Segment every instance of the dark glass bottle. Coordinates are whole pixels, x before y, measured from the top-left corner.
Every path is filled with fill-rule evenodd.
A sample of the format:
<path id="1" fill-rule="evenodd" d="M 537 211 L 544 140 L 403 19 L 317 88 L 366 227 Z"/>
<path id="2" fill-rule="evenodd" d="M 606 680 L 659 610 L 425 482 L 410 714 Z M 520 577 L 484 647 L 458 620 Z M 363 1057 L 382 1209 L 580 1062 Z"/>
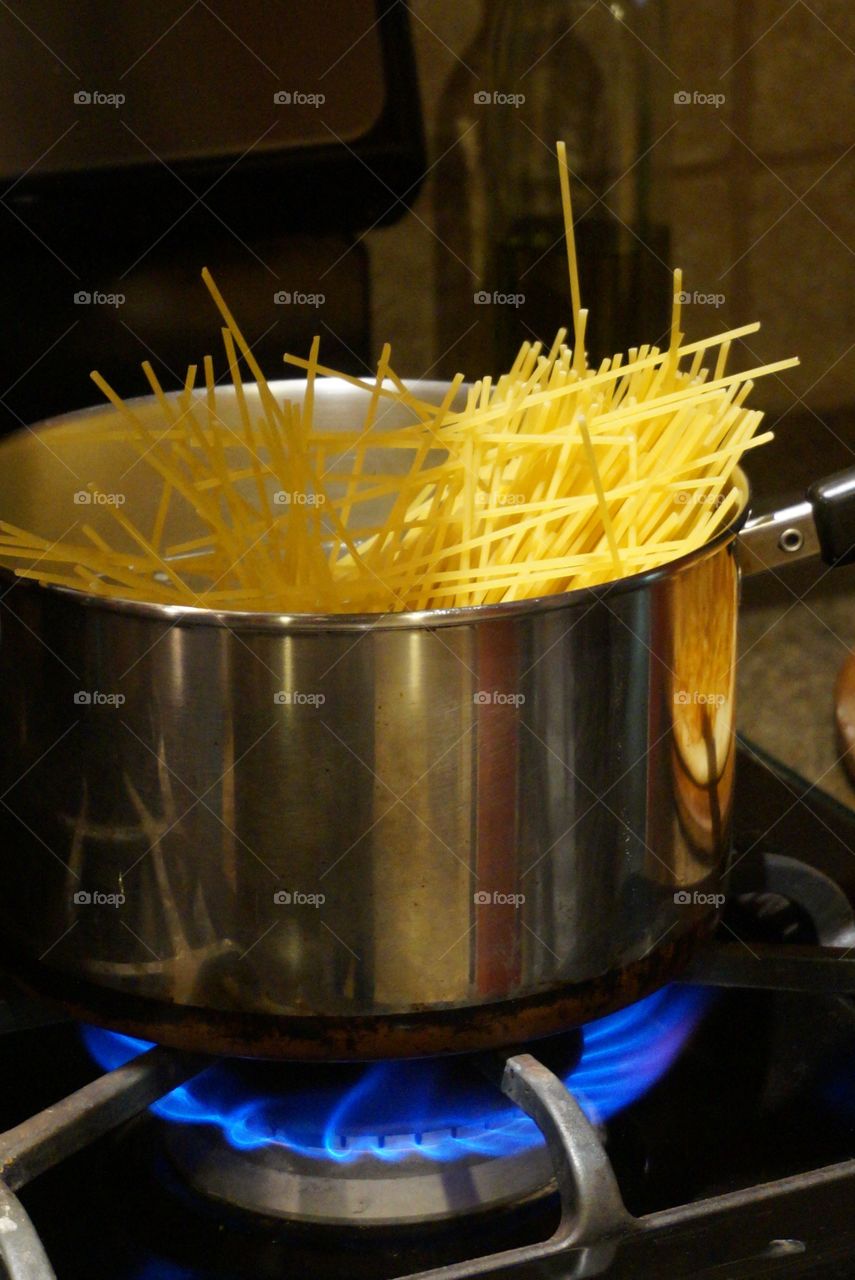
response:
<path id="1" fill-rule="evenodd" d="M 490 200 L 488 264 L 496 300 L 491 309 L 495 365 L 502 367 L 512 360 L 521 342 L 534 335 L 549 342 L 560 325 L 571 326 L 571 319 L 555 141 L 565 140 L 571 174 L 582 302 L 590 311 L 585 342 L 592 362 L 643 342 L 656 342 L 667 328 L 671 304 L 669 235 L 666 218 L 667 143 L 652 90 L 665 40 L 664 0 L 624 0 L 591 4 L 589 0 L 497 0 L 490 25 L 487 65 L 481 105 Z"/>
<path id="2" fill-rule="evenodd" d="M 431 374 L 449 378 L 462 369 L 472 381 L 493 370 L 495 339 L 493 318 L 488 308 L 475 305 L 474 298 L 487 287 L 493 273 L 491 236 L 493 188 L 487 169 L 488 118 L 477 98 L 492 76 L 491 36 L 494 17 L 490 0 L 484 0 L 485 10 L 481 24 L 460 58 L 454 60 L 438 104 L 436 154 L 432 176 L 434 192 L 434 225 L 438 234 L 434 242 L 436 351 L 438 360 Z"/>

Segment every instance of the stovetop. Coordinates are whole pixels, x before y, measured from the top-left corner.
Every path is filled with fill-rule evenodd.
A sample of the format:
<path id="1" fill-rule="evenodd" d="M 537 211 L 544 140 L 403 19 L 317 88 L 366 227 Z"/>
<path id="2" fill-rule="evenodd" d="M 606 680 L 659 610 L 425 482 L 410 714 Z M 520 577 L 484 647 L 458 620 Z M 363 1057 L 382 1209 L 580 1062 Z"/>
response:
<path id="1" fill-rule="evenodd" d="M 852 1279 L 855 1268 L 855 1027 L 855 932 L 855 815 L 766 761 L 744 743 L 741 749 L 733 887 L 719 936 L 687 978 L 705 989 L 706 1013 L 680 1057 L 648 1093 L 601 1124 L 591 1124 L 557 1077 L 538 1062 L 550 1060 L 548 1046 L 534 1044 L 476 1062 L 544 1131 L 555 1177 L 552 1187 L 515 1205 L 446 1222 L 391 1228 L 307 1226 L 229 1207 L 191 1188 L 167 1136 L 176 1126 L 144 1108 L 208 1064 L 159 1048 L 104 1077 L 87 1052 L 80 1028 L 16 997 L 0 1008 L 0 1151 L 7 1185 L 19 1197 L 0 1196 L 0 1256 L 16 1280 L 71 1280 L 264 1280 L 288 1276 L 389 1278 L 427 1272 L 452 1280 L 468 1277 L 702 1277 L 716 1280 L 788 1276 Z M 436 1166 L 439 1181 L 452 1177 L 451 1164 Z"/>

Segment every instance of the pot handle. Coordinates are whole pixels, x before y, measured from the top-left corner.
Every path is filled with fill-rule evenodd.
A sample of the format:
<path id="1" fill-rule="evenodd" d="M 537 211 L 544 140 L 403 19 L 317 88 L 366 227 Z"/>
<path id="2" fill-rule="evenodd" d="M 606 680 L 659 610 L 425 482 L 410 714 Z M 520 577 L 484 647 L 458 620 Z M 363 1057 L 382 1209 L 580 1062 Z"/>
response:
<path id="1" fill-rule="evenodd" d="M 819 555 L 828 567 L 855 563 L 855 467 L 814 482 L 807 491 L 804 501 L 751 518 L 746 523 L 739 537 L 739 558 L 743 574 L 750 575 L 793 561 Z"/>

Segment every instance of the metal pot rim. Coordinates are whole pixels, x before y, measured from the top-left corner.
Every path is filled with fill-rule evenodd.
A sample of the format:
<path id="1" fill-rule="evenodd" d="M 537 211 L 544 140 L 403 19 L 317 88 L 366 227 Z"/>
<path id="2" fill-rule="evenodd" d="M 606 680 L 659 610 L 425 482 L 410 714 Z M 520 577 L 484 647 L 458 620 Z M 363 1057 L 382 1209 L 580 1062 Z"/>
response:
<path id="1" fill-rule="evenodd" d="M 210 609 L 204 607 L 107 598 L 56 584 L 44 584 L 17 577 L 13 571 L 0 565 L 0 581 L 23 590 L 44 590 L 80 606 L 165 622 L 170 625 L 222 627 L 233 631 L 326 632 L 366 632 L 378 630 L 430 630 L 442 627 L 475 625 L 484 622 L 507 620 L 596 602 L 614 594 L 643 589 L 661 578 L 680 573 L 736 537 L 750 516 L 750 486 L 742 468 L 736 468 L 736 477 L 744 491 L 744 503 L 734 519 L 703 546 L 654 568 L 594 586 L 502 603 L 386 613 L 302 614 Z M 25 431 L 34 436 L 84 417 L 117 412 L 111 405 L 105 404 L 66 413 L 14 432 L 7 440 L 16 439 Z M 302 384 L 302 379 L 283 379 L 268 383 L 274 393 Z M 410 387 L 434 388 L 440 392 L 448 385 L 440 381 L 416 381 Z M 126 400 L 129 405 L 149 405 L 155 399 L 151 395 Z M 332 387 L 337 380 L 325 378 L 321 386 Z M 349 385 L 341 382 L 337 386 L 343 390 Z"/>

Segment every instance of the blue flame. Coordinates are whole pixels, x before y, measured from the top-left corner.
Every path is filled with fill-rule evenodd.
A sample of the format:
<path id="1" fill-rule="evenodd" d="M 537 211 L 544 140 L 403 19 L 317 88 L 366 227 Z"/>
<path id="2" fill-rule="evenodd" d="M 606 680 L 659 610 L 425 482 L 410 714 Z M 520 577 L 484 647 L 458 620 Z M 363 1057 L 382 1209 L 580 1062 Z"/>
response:
<path id="1" fill-rule="evenodd" d="M 355 1066 L 345 1064 L 307 1069 L 279 1063 L 276 1093 L 254 1092 L 241 1078 L 247 1064 L 218 1064 L 162 1098 L 151 1110 L 172 1122 L 217 1125 L 234 1148 L 249 1149 L 276 1144 L 306 1155 L 348 1162 L 366 1155 L 391 1163 L 415 1152 L 435 1161 L 450 1161 L 468 1154 L 511 1156 L 543 1141 L 534 1123 L 473 1072 L 471 1083 L 448 1085 L 449 1060 L 422 1059 Z M 699 988 L 675 986 L 660 990 L 625 1009 L 585 1025 L 582 1055 L 564 1080 L 589 1118 L 597 1124 L 605 1121 L 647 1092 L 675 1061 L 708 1007 L 711 994 Z M 103 1069 L 112 1070 L 152 1047 L 148 1042 L 91 1026 L 81 1029 L 88 1050 Z M 253 1064 L 256 1069 L 270 1072 L 270 1064 Z"/>

